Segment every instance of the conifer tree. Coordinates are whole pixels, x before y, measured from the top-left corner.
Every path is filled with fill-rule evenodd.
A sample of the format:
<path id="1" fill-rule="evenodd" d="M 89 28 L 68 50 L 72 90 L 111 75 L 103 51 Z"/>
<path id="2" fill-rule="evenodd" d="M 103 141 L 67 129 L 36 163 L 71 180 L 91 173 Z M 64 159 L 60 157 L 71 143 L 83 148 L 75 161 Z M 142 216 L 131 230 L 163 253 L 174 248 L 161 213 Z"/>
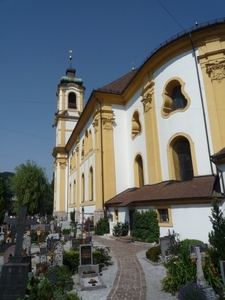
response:
<path id="1" fill-rule="evenodd" d="M 218 201 L 217 199 L 214 199 L 212 205 L 212 216 L 209 217 L 212 224 L 212 226 L 213 230 L 209 233 L 209 243 L 212 245 L 211 254 L 212 259 L 217 266 L 218 268 L 219 266 L 219 261 L 221 260 L 225 260 L 225 218 L 219 206 Z"/>

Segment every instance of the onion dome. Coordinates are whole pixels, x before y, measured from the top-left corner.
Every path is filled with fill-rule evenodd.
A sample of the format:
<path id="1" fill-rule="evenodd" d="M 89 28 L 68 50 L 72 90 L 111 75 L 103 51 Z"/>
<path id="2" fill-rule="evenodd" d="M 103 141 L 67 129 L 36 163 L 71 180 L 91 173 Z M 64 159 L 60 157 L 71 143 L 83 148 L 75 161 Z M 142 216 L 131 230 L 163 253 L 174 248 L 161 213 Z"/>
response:
<path id="1" fill-rule="evenodd" d="M 69 68 L 66 71 L 66 75 L 61 77 L 60 80 L 60 84 L 70 83 L 74 83 L 78 85 L 83 85 L 83 80 L 81 78 L 77 78 L 75 75 L 76 71 L 73 67 L 72 69 L 72 56 L 69 57 L 71 63 Z M 72 53 L 71 49 L 70 52 Z"/>

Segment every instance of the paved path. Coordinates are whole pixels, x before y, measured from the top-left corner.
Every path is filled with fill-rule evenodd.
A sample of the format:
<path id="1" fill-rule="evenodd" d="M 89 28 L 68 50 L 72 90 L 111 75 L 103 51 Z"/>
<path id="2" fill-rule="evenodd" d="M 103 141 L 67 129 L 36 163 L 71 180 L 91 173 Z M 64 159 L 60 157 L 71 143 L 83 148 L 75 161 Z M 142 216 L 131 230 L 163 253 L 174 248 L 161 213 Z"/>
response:
<path id="1" fill-rule="evenodd" d="M 149 245 L 145 245 L 130 243 L 125 243 L 117 241 L 113 238 L 109 238 L 94 236 L 93 239 L 93 243 L 97 242 L 111 248 L 109 249 L 115 259 L 117 260 L 117 274 L 116 272 L 114 283 L 110 291 L 107 296 L 106 300 L 127 300 L 125 299 L 134 300 L 144 300 L 149 299 L 153 300 L 166 299 L 175 299 L 171 294 L 165 293 L 161 291 L 160 279 L 162 279 L 163 273 L 164 271 L 163 266 L 154 266 L 150 263 L 142 259 L 142 265 L 138 257 L 140 258 L 140 252 L 143 259 L 145 251 L 149 249 Z M 144 272 L 143 267 L 145 270 L 145 264 L 148 269 L 148 272 Z M 156 280 L 153 281 L 152 277 L 156 276 Z M 149 288 L 147 288 L 147 283 L 151 290 L 149 294 Z M 148 280 L 146 281 L 146 275 Z"/>

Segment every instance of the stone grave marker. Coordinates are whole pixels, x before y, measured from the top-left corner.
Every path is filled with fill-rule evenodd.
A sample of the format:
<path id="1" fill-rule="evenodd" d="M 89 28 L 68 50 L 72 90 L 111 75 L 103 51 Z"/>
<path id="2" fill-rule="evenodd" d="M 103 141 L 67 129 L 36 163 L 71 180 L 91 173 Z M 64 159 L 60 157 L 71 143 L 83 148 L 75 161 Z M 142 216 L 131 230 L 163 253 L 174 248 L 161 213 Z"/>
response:
<path id="1" fill-rule="evenodd" d="M 55 254 L 53 260 L 53 266 L 60 265 L 58 266 L 62 266 L 63 264 L 63 245 L 59 240 L 58 242 L 54 244 L 54 249 L 53 247 Z"/>
<path id="2" fill-rule="evenodd" d="M 31 238 L 29 234 L 27 233 L 28 234 L 24 234 L 23 239 L 23 248 L 28 256 L 30 255 L 31 251 Z"/>
<path id="3" fill-rule="evenodd" d="M 9 263 L 7 262 L 12 261 L 12 258 L 14 254 L 15 250 L 15 245 L 13 245 L 8 248 L 7 249 L 4 253 L 3 259 L 4 263 L 4 264 Z M 22 257 L 26 255 L 25 251 L 22 248 L 21 255 Z M 11 261 L 10 259 L 11 256 Z"/>
<path id="4" fill-rule="evenodd" d="M 72 247 L 74 250 L 79 249 L 80 244 L 82 244 L 82 239 L 77 238 L 73 238 L 72 241 Z"/>
<path id="5" fill-rule="evenodd" d="M 3 241 L 4 241 L 4 227 L 2 226 L 0 226 L 0 242 Z"/>
<path id="6" fill-rule="evenodd" d="M 206 294 L 207 300 L 215 300 L 218 298 L 214 290 L 211 286 L 207 286 L 206 284 L 206 280 L 205 280 L 201 262 L 203 257 L 205 257 L 205 253 L 204 252 L 200 252 L 200 247 L 190 247 L 190 251 L 193 251 L 194 248 L 195 253 L 191 252 L 191 258 L 195 258 L 196 259 L 197 275 L 197 283 L 202 286 Z M 202 248 L 202 250 L 205 249 L 207 248 Z"/>
<path id="7" fill-rule="evenodd" d="M 0 294 L 1 300 L 15 300 L 19 298 L 24 298 L 25 294 L 28 277 L 29 269 L 29 263 L 22 263 L 22 256 L 21 254 L 22 250 L 23 236 L 26 226 L 37 221 L 34 219 L 30 220 L 26 219 L 26 207 L 21 207 L 19 216 L 16 218 L 7 219 L 8 224 L 15 225 L 17 229 L 17 235 L 15 249 L 14 254 L 11 261 L 3 265 L 0 280 Z"/>
<path id="8" fill-rule="evenodd" d="M 92 245 L 90 244 L 83 244 L 81 245 L 80 246 L 80 252 L 79 250 L 80 256 L 80 265 L 92 265 L 93 263 L 92 249 Z"/>

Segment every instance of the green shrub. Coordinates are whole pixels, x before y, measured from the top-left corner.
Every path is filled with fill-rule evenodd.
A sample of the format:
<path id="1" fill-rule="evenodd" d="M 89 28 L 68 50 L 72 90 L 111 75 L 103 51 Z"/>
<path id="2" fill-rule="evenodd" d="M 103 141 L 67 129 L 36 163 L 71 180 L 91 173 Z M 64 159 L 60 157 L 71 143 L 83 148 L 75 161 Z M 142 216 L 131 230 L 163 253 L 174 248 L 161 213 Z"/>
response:
<path id="1" fill-rule="evenodd" d="M 63 228 L 62 233 L 63 235 L 67 235 L 70 234 L 71 230 L 72 229 L 67 228 Z"/>
<path id="2" fill-rule="evenodd" d="M 44 273 L 40 276 L 35 276 L 30 279 L 27 284 L 26 293 L 28 296 L 25 297 L 25 299 L 30 300 L 48 300 L 52 299 L 57 300 L 79 300 L 79 298 L 76 294 L 68 293 L 67 295 L 67 291 L 72 289 L 73 285 L 73 281 L 71 277 L 71 274 L 66 266 L 56 266 L 48 270 L 48 272 Z M 49 276 L 54 273 L 55 281 L 50 281 Z"/>
<path id="3" fill-rule="evenodd" d="M 134 241 L 135 240 L 143 241 L 151 243 L 156 242 L 158 243 L 159 239 L 159 228 L 158 224 L 157 213 L 153 210 L 149 210 L 144 212 L 135 211 L 133 214 L 133 230 L 131 231 L 131 235 Z"/>
<path id="4" fill-rule="evenodd" d="M 109 247 L 97 247 L 96 250 L 93 251 L 93 259 L 96 259 L 97 263 L 100 264 L 109 265 L 110 259 L 111 261 L 111 256 L 109 255 L 109 251 L 110 251 Z"/>
<path id="5" fill-rule="evenodd" d="M 104 216 L 106 217 L 100 219 L 96 224 L 94 228 L 95 234 L 99 235 L 103 235 L 109 233 L 109 224 L 107 216 Z"/>
<path id="6" fill-rule="evenodd" d="M 113 235 L 118 237 L 122 236 L 126 236 L 128 234 L 129 230 L 129 223 L 127 222 L 123 223 L 121 222 L 117 222 L 117 223 L 113 228 Z"/>
<path id="7" fill-rule="evenodd" d="M 69 270 L 74 274 L 74 273 L 78 272 L 79 260 L 79 251 L 72 250 L 64 252 L 63 257 L 63 264 L 67 266 L 68 266 Z"/>
<path id="8" fill-rule="evenodd" d="M 146 252 L 146 257 L 153 262 L 158 262 L 158 256 L 160 255 L 161 251 L 160 245 L 158 245 L 156 246 L 151 248 L 147 251 Z"/>
<path id="9" fill-rule="evenodd" d="M 63 264 L 68 267 L 71 273 L 73 274 L 77 272 L 78 272 L 79 260 L 79 251 L 71 250 L 63 253 Z M 92 251 L 93 259 L 94 260 L 96 260 L 97 264 L 108 265 L 111 259 L 111 256 L 109 256 L 109 248 L 107 247 L 99 247 Z"/>

